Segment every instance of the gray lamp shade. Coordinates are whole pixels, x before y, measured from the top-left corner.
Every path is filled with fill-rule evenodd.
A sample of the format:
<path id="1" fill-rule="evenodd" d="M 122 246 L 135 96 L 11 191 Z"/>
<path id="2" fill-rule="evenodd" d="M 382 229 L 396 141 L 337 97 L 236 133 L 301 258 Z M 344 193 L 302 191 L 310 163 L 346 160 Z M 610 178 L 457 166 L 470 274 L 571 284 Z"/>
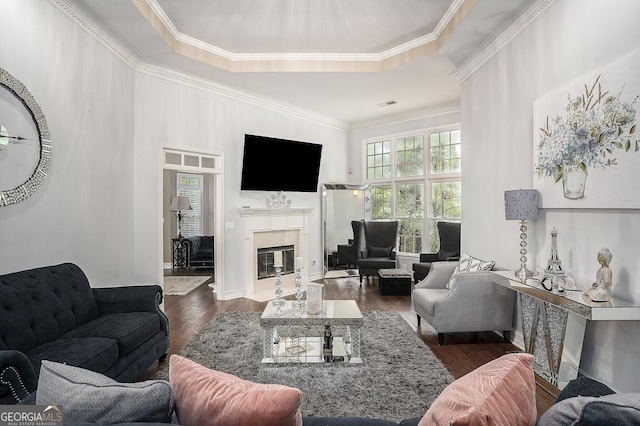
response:
<path id="1" fill-rule="evenodd" d="M 513 190 L 505 191 L 505 216 L 506 220 L 536 220 L 538 217 L 538 198 L 539 194 L 537 190 L 533 189 L 520 189 L 518 190 Z"/>
<path id="2" fill-rule="evenodd" d="M 188 197 L 182 196 L 177 196 L 172 199 L 170 206 L 170 210 L 174 211 L 187 210 L 192 210 Z"/>

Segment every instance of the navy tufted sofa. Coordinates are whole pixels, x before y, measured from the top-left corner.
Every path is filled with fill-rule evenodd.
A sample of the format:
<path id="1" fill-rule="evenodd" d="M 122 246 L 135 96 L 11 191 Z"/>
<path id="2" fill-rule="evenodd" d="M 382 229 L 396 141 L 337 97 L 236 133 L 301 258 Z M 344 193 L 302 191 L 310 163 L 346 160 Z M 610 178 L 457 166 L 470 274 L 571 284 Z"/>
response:
<path id="1" fill-rule="evenodd" d="M 156 360 L 164 361 L 169 345 L 169 320 L 160 309 L 163 289 L 156 285 L 103 288 L 91 288 L 85 273 L 75 264 L 65 263 L 0 276 L 0 405 L 17 403 L 26 398 L 36 390 L 41 361 L 45 359 L 80 367 L 101 373 L 118 381 L 129 382 L 139 379 Z"/>

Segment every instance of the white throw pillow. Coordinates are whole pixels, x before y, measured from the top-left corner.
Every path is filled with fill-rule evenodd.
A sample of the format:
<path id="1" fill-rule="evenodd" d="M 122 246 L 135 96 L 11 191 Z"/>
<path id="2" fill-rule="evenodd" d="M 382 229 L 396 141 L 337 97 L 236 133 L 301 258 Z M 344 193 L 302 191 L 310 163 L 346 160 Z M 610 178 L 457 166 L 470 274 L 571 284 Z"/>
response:
<path id="1" fill-rule="evenodd" d="M 495 261 L 487 261 L 476 258 L 466 253 L 462 253 L 458 266 L 455 269 L 446 287 L 448 289 L 454 288 L 457 282 L 457 274 L 460 272 L 467 272 L 488 271 L 492 270 L 495 265 Z"/>

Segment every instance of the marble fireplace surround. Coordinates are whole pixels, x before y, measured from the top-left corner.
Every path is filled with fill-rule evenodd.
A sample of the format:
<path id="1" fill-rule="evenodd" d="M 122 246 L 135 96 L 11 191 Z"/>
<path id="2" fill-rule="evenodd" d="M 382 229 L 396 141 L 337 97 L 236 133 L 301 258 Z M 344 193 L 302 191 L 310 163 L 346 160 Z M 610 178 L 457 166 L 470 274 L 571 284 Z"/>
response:
<path id="1" fill-rule="evenodd" d="M 249 298 L 260 300 L 267 300 L 273 297 L 275 290 L 275 278 L 257 279 L 257 249 L 261 248 L 282 245 L 294 245 L 295 257 L 303 257 L 302 282 L 308 282 L 309 253 L 308 248 L 308 218 L 313 209 L 293 208 L 240 208 L 239 210 L 242 221 L 243 243 L 241 257 L 241 261 L 244 266 L 243 271 L 244 295 Z M 284 287 L 291 289 L 295 283 L 295 274 L 282 275 L 281 281 Z"/>

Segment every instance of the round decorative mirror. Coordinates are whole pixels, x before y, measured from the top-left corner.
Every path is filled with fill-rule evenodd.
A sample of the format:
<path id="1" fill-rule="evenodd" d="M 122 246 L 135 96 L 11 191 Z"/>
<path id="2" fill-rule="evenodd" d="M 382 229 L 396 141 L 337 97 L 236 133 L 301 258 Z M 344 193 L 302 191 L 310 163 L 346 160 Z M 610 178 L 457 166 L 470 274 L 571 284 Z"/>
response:
<path id="1" fill-rule="evenodd" d="M 46 177 L 51 160 L 52 146 L 48 127 L 44 114 L 31 94 L 24 85 L 5 70 L 0 67 L 0 207 L 15 204 L 26 199 L 35 193 Z"/>

